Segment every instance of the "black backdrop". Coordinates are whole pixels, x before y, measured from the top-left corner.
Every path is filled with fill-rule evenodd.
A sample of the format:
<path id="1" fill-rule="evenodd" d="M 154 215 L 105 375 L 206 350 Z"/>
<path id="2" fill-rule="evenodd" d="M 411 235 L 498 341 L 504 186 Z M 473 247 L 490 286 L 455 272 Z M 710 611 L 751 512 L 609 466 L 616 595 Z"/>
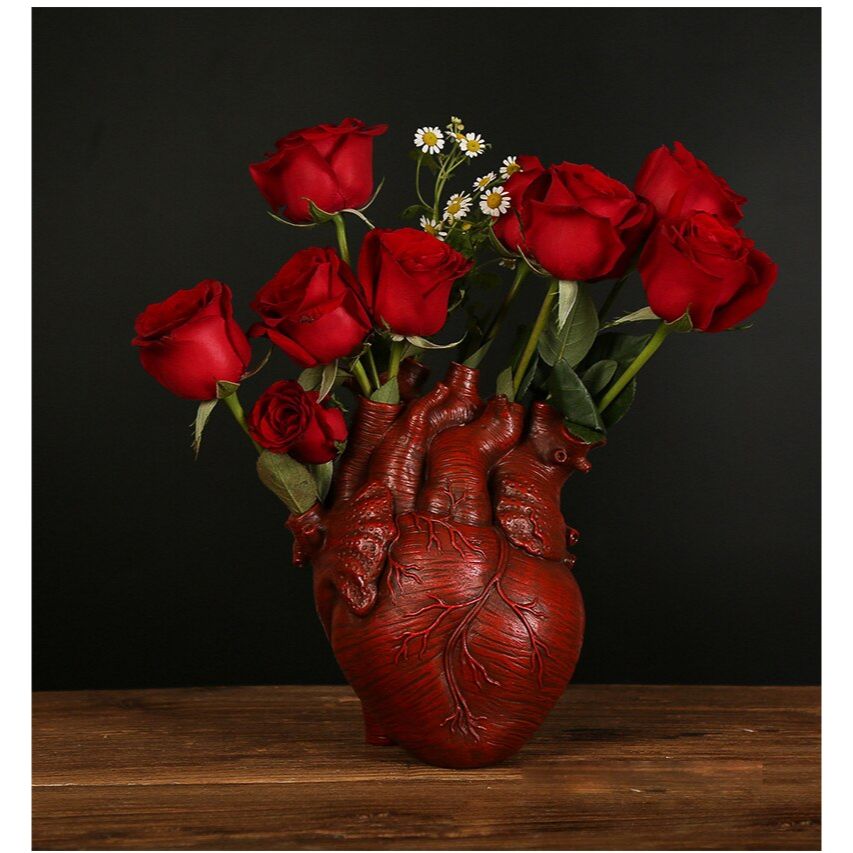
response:
<path id="1" fill-rule="evenodd" d="M 249 298 L 293 251 L 332 234 L 288 229 L 271 221 L 245 167 L 290 129 L 351 115 L 392 126 L 377 142 L 377 174 L 388 177 L 373 218 L 388 225 L 412 199 L 411 136 L 415 127 L 457 114 L 494 144 L 493 154 L 472 166 L 471 177 L 497 165 L 507 153 L 537 153 L 546 161 L 590 162 L 628 183 L 651 148 L 680 138 L 749 198 L 745 228 L 780 265 L 779 283 L 751 332 L 673 338 L 642 375 L 637 406 L 593 458 L 593 472 L 569 482 L 565 507 L 568 521 L 582 531 L 576 573 L 585 595 L 589 625 L 577 679 L 607 682 L 812 683 L 819 679 L 819 13 L 816 9 L 521 10 L 36 10 L 34 92 L 34 481 L 34 684 L 37 689 L 227 683 L 330 682 L 341 678 L 312 609 L 309 574 L 291 567 L 282 508 L 255 478 L 250 450 L 224 411 L 214 413 L 199 462 L 188 451 L 193 404 L 173 398 L 142 372 L 130 344 L 133 317 L 147 304 L 207 277 L 221 278 L 234 288 L 240 320 L 250 322 Z M 250 403 L 269 380 L 296 372 L 280 353 L 244 395 Z M 517 307 L 515 321 L 533 315 L 542 289 L 533 281 Z M 643 304 L 638 285 L 619 300 L 625 311 Z"/>

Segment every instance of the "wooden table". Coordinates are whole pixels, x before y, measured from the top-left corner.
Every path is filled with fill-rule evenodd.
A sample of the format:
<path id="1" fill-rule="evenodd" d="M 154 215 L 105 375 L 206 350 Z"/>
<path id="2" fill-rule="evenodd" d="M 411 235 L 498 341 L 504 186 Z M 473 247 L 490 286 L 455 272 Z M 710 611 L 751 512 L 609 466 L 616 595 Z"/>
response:
<path id="1" fill-rule="evenodd" d="M 818 849 L 820 844 L 819 690 L 815 688 L 739 687 L 591 686 L 572 686 L 535 739 L 515 759 L 495 768 L 451 772 L 419 764 L 397 748 L 364 746 L 358 701 L 346 687 L 262 687 L 33 694 L 33 844 L 36 849 L 382 849 L 438 848 L 443 849 L 659 849 L 663 848 Z"/>

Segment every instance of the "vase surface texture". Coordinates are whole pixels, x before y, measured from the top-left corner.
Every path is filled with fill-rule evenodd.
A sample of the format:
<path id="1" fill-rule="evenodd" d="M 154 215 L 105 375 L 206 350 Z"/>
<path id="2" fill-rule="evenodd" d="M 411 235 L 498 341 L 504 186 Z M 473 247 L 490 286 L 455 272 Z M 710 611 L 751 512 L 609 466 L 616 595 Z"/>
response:
<path id="1" fill-rule="evenodd" d="M 478 371 L 453 363 L 445 379 L 422 397 L 417 394 L 426 372 L 414 362 L 403 362 L 400 378 L 403 403 L 360 402 L 327 508 L 319 505 L 289 520 L 296 564 L 312 564 L 316 607 L 340 667 L 362 703 L 368 743 L 398 744 L 425 762 L 456 769 L 494 764 L 514 754 L 532 737 L 570 681 L 580 652 L 584 625 L 583 599 L 571 570 L 577 532 L 565 524 L 560 507 L 561 488 L 573 470 L 587 471 L 589 446 L 570 435 L 557 412 L 546 403 L 534 403 L 529 411 L 499 395 L 484 403 L 477 392 Z"/>

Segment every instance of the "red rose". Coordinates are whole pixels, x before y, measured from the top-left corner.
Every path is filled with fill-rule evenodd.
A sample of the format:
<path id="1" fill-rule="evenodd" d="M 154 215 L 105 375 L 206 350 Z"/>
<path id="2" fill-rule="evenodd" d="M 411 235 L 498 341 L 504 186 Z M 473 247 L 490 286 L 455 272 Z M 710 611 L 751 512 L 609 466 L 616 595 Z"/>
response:
<path id="1" fill-rule="evenodd" d="M 443 326 L 446 319 L 449 295 L 453 282 L 468 273 L 472 263 L 445 243 L 430 234 L 411 228 L 393 230 L 376 228 L 367 233 L 362 244 L 358 265 L 359 280 L 375 322 L 380 327 L 388 327 L 397 334 L 427 336 L 435 333 Z"/>
<path id="2" fill-rule="evenodd" d="M 646 202 L 638 198 L 623 184 L 607 176 L 592 166 L 564 163 L 544 169 L 536 158 L 519 158 L 522 171 L 511 176 L 507 184 L 512 206 L 509 212 L 500 217 L 494 231 L 513 250 L 519 249 L 533 258 L 553 276 L 568 280 L 594 280 L 619 276 L 624 272 L 652 222 L 654 212 Z"/>
<path id="3" fill-rule="evenodd" d="M 339 357 L 348 356 L 365 338 L 371 327 L 368 316 L 359 296 L 359 289 L 351 270 L 332 248 L 307 248 L 296 253 L 258 293 L 251 306 L 263 319 L 251 327 L 250 336 L 266 336 L 302 366 L 330 363 Z"/>
<path id="4" fill-rule="evenodd" d="M 493 226 L 494 233 L 511 251 L 516 252 L 520 249 L 526 253 L 521 227 L 521 223 L 519 213 L 522 209 L 522 200 L 525 192 L 531 183 L 545 172 L 545 168 L 537 156 L 526 155 L 517 156 L 517 163 L 522 169 L 513 173 L 505 183 L 504 188 L 510 195 L 510 209 L 508 213 L 497 218 Z"/>
<path id="5" fill-rule="evenodd" d="M 661 220 L 649 239 L 639 260 L 639 271 L 651 310 L 666 321 L 676 320 L 689 311 L 694 328 L 709 332 L 719 332 L 736 325 L 763 305 L 776 278 L 777 268 L 767 255 L 754 248 L 754 243 L 743 235 L 741 231 L 712 214 L 698 212 L 680 220 Z"/>
<path id="6" fill-rule="evenodd" d="M 334 213 L 347 208 L 359 208 L 368 201 L 373 191 L 373 170 L 372 165 L 373 137 L 385 133 L 387 125 L 367 126 L 357 119 L 346 118 L 337 126 L 325 124 L 292 132 L 276 142 L 277 150 L 264 161 L 250 165 L 250 174 L 273 210 L 283 210 L 284 216 L 295 222 L 311 222 L 307 199 L 326 212 Z"/>
<path id="7" fill-rule="evenodd" d="M 740 207 L 748 200 L 733 191 L 724 179 L 712 172 L 705 162 L 697 158 L 679 142 L 675 142 L 671 153 L 665 145 L 655 149 L 646 158 L 635 183 L 635 192 L 650 201 L 661 217 L 678 218 L 695 211 L 703 211 L 714 214 L 731 224 L 739 222 L 744 217 Z"/>
<path id="8" fill-rule="evenodd" d="M 317 402 L 319 394 L 315 391 L 307 392 L 294 380 L 281 380 L 272 384 L 257 401 L 247 419 L 249 432 L 256 442 L 266 449 L 276 453 L 289 453 L 295 460 L 308 464 L 320 464 L 334 459 L 337 453 L 336 442 L 343 442 L 348 434 L 342 411 L 335 407 L 324 407 Z"/>
<path id="9" fill-rule="evenodd" d="M 133 345 L 139 347 L 140 360 L 144 369 L 166 388 L 181 397 L 199 400 L 215 399 L 217 381 L 238 382 L 247 369 L 251 356 L 251 348 L 246 336 L 233 317 L 231 292 L 227 285 L 215 280 L 204 280 L 191 289 L 179 290 L 163 302 L 149 305 L 136 319 Z"/>

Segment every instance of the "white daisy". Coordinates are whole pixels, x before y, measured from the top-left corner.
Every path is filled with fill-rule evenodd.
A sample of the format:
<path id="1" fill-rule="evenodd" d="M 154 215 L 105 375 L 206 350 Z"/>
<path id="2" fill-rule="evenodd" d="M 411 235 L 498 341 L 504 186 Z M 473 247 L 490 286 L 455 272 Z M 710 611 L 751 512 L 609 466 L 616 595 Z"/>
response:
<path id="1" fill-rule="evenodd" d="M 430 234 L 440 240 L 444 240 L 447 235 L 446 231 L 442 230 L 443 221 L 437 221 L 434 219 L 421 216 L 419 222 L 420 226 L 426 233 Z"/>
<path id="2" fill-rule="evenodd" d="M 504 190 L 503 186 L 497 186 L 483 193 L 480 197 L 480 208 L 482 212 L 492 217 L 496 217 L 505 213 L 510 209 L 510 195 Z"/>
<path id="3" fill-rule="evenodd" d="M 500 168 L 500 174 L 502 179 L 507 180 L 512 174 L 523 171 L 520 165 L 519 165 L 515 156 L 508 156 L 503 160 L 503 164 Z"/>
<path id="4" fill-rule="evenodd" d="M 443 149 L 445 142 L 444 133 L 437 127 L 424 127 L 417 130 L 414 137 L 414 144 L 424 153 L 435 154 Z"/>
<path id="5" fill-rule="evenodd" d="M 467 215 L 471 207 L 472 200 L 470 195 L 463 193 L 455 193 L 448 198 L 444 212 L 445 218 L 449 220 L 462 219 Z"/>
<path id="6" fill-rule="evenodd" d="M 473 183 L 474 190 L 484 191 L 492 182 L 496 180 L 497 176 L 494 172 L 490 172 L 476 179 Z"/>
<path id="7" fill-rule="evenodd" d="M 457 135 L 458 144 L 465 155 L 471 158 L 478 156 L 484 152 L 486 148 L 486 144 L 481 135 L 474 133 L 467 133 L 463 135 Z"/>

